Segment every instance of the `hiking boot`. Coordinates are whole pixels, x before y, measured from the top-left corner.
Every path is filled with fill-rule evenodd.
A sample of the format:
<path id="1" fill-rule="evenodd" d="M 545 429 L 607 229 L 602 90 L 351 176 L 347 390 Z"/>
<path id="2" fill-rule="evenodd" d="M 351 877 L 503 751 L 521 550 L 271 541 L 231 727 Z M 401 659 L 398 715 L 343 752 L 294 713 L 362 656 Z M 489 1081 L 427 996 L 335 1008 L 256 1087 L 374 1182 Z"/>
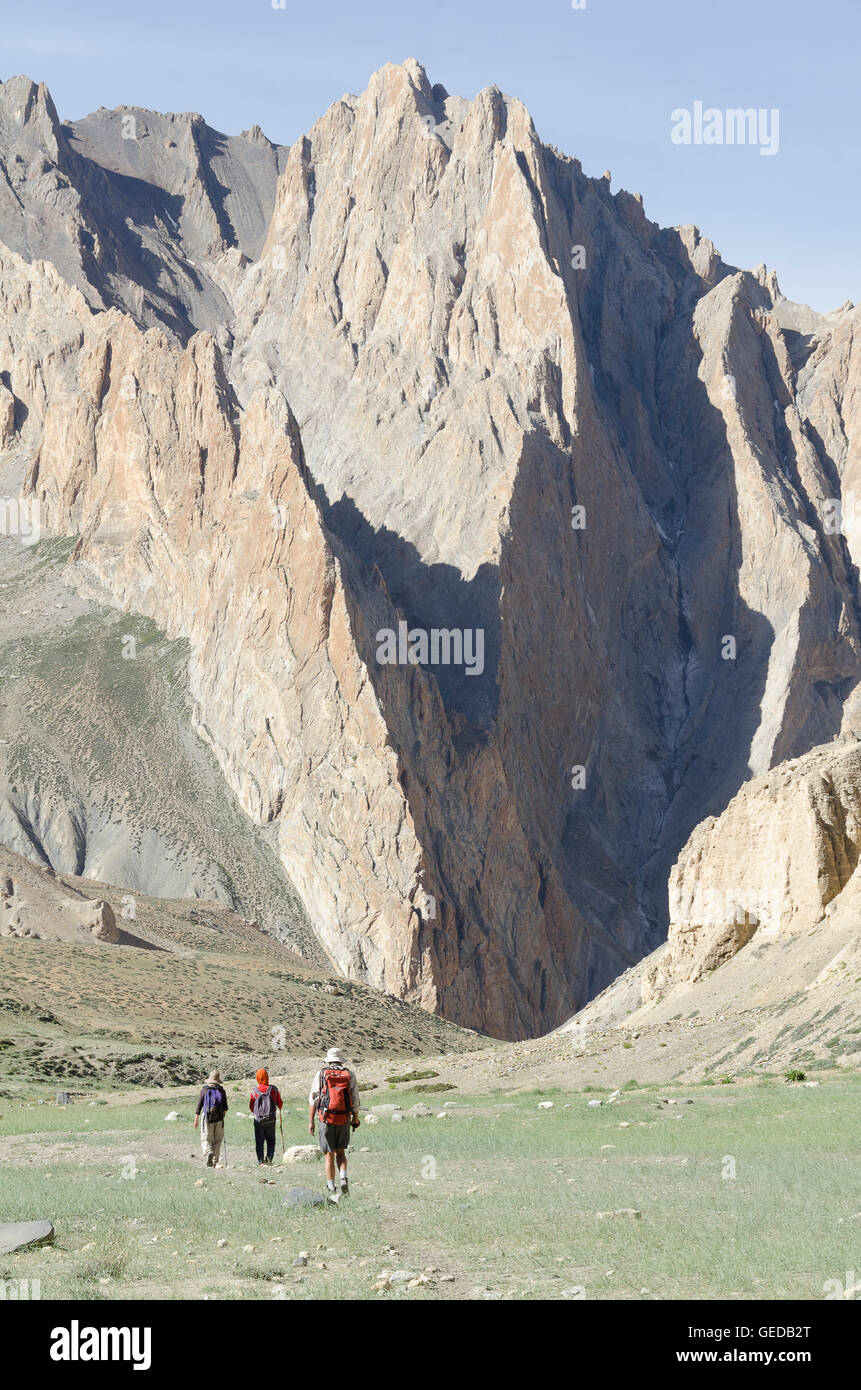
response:
<path id="1" fill-rule="evenodd" d="M 328 1192 L 328 1201 L 336 1205 L 339 1205 L 341 1194 L 337 1191 L 330 1190 Z"/>
<path id="2" fill-rule="evenodd" d="M 214 1157 L 211 1153 L 210 1155 L 207 1155 L 206 1164 L 207 1168 L 211 1168 L 215 1166 Z"/>
<path id="3" fill-rule="evenodd" d="M 349 1189 L 348 1180 L 345 1178 L 341 1180 L 340 1189 L 341 1196 L 345 1196 L 349 1195 Z"/>

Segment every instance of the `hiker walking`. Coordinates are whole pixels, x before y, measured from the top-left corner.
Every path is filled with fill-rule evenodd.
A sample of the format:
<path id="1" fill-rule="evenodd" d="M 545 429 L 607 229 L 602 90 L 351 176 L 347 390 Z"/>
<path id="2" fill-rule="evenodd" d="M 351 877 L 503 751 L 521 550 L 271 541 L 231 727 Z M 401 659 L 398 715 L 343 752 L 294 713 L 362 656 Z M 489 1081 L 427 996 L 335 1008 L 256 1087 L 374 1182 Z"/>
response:
<path id="1" fill-rule="evenodd" d="M 282 1098 L 277 1087 L 270 1084 L 268 1071 L 264 1068 L 259 1068 L 256 1073 L 257 1084 L 251 1094 L 249 1107 L 254 1117 L 254 1134 L 258 1165 L 272 1165 L 276 1141 L 276 1124 L 278 1113 L 282 1108 Z"/>
<path id="2" fill-rule="evenodd" d="M 221 1148 L 224 1138 L 224 1122 L 228 1107 L 227 1096 L 218 1071 L 214 1070 L 210 1074 L 200 1092 L 195 1113 L 194 1128 L 201 1127 L 201 1146 L 207 1167 L 215 1167 L 218 1163 Z"/>
<path id="3" fill-rule="evenodd" d="M 359 1126 L 359 1093 L 357 1080 L 353 1071 L 344 1065 L 340 1048 L 329 1048 L 324 1064 L 313 1080 L 309 1100 L 309 1134 L 315 1133 L 315 1119 L 319 1118 L 319 1146 L 324 1155 L 329 1200 L 335 1202 L 348 1193 L 347 1154 L 351 1131 Z M 336 1165 L 340 1181 L 340 1190 L 336 1190 Z"/>

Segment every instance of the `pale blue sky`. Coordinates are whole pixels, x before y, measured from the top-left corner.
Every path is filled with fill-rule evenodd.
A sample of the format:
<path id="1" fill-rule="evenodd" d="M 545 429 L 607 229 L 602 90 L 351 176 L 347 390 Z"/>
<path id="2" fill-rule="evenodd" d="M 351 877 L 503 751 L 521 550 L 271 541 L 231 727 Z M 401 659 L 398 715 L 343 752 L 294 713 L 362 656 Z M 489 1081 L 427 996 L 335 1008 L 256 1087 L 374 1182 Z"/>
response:
<path id="1" fill-rule="evenodd" d="M 761 261 L 776 269 L 784 292 L 823 311 L 861 296 L 861 159 L 859 155 L 861 3 L 857 0 L 652 0 L 586 0 L 586 10 L 573 10 L 571 0 L 422 0 L 329 1 L 314 6 L 287 0 L 286 10 L 273 10 L 270 0 L 142 0 L 138 4 L 112 0 L 45 0 L 16 14 L 7 2 L 0 42 L 0 78 L 21 72 L 48 82 L 62 119 L 79 117 L 101 105 L 135 104 L 165 111 L 199 110 L 214 127 L 232 134 L 257 122 L 271 139 L 291 143 L 344 91 L 361 91 L 374 68 L 413 56 L 449 91 L 470 97 L 492 82 L 527 103 L 541 138 L 580 158 L 587 173 L 613 172 L 613 186 L 642 192 L 648 216 L 663 225 L 695 221 L 728 261 L 749 268 Z M 750 146 L 676 146 L 670 141 L 671 112 L 700 100 L 707 107 L 778 107 L 781 148 L 773 158 Z"/>

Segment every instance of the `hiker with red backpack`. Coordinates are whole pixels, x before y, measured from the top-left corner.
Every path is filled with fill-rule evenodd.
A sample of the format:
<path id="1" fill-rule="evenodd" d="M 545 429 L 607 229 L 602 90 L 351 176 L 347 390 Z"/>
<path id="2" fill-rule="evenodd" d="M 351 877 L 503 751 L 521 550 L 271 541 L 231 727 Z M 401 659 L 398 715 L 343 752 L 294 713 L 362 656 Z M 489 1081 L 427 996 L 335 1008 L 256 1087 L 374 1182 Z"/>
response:
<path id="1" fill-rule="evenodd" d="M 277 1087 L 270 1084 L 268 1071 L 264 1068 L 259 1068 L 256 1073 L 257 1084 L 251 1094 L 249 1106 L 254 1118 L 254 1134 L 258 1166 L 272 1165 L 276 1142 L 276 1121 L 282 1108 L 282 1098 Z"/>
<path id="2" fill-rule="evenodd" d="M 352 1130 L 359 1127 L 359 1091 L 355 1073 L 345 1066 L 338 1048 L 333 1046 L 327 1053 L 324 1065 L 314 1078 L 309 1097 L 309 1134 L 315 1133 L 315 1119 L 319 1118 L 319 1146 L 324 1155 L 329 1200 L 336 1203 L 349 1192 L 347 1174 L 347 1152 Z M 339 1171 L 340 1190 L 336 1190 L 336 1166 Z"/>
<path id="3" fill-rule="evenodd" d="M 209 1076 L 201 1089 L 195 1113 L 194 1128 L 198 1128 L 202 1114 L 201 1145 L 207 1168 L 217 1166 L 221 1148 L 224 1138 L 224 1122 L 228 1107 L 227 1096 L 218 1071 L 214 1070 Z"/>

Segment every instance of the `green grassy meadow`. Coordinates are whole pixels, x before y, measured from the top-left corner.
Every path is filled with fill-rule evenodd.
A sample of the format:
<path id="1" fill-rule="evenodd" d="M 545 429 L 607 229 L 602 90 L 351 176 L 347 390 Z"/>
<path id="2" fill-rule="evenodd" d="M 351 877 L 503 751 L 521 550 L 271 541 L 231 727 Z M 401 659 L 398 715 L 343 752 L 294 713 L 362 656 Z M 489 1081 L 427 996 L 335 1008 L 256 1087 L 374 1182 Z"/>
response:
<path id="1" fill-rule="evenodd" d="M 40 1279 L 41 1299 L 365 1299 L 609 1299 L 824 1298 L 823 1283 L 861 1269 L 861 1197 L 857 1179 L 861 1129 L 861 1077 L 842 1073 L 814 1088 L 794 1087 L 775 1077 L 723 1086 L 628 1089 L 612 1104 L 588 1107 L 601 1093 L 538 1092 L 431 1096 L 400 1087 L 369 1094 L 367 1104 L 428 1102 L 433 1115 L 361 1125 L 350 1153 L 351 1196 L 337 1207 L 296 1211 L 282 1205 L 288 1187 L 324 1188 L 322 1162 L 256 1167 L 246 1093 L 229 1084 L 228 1166 L 206 1172 L 191 1121 L 196 1090 L 173 1091 L 154 1101 L 134 1094 L 62 1108 L 7 1094 L 0 1102 L 1 1220 L 52 1219 L 56 1229 L 55 1245 L 0 1258 L 0 1279 Z M 309 1143 L 305 1097 L 286 1095 L 285 1143 Z M 427 1283 L 376 1288 L 384 1270 L 423 1275 Z M 685 1097 L 692 1105 L 661 1105 L 660 1099 Z M 299 1252 L 307 1252 L 307 1266 L 293 1266 Z M 450 1099 L 448 1119 L 435 1118 Z M 172 1109 L 184 1118 L 165 1122 Z"/>

